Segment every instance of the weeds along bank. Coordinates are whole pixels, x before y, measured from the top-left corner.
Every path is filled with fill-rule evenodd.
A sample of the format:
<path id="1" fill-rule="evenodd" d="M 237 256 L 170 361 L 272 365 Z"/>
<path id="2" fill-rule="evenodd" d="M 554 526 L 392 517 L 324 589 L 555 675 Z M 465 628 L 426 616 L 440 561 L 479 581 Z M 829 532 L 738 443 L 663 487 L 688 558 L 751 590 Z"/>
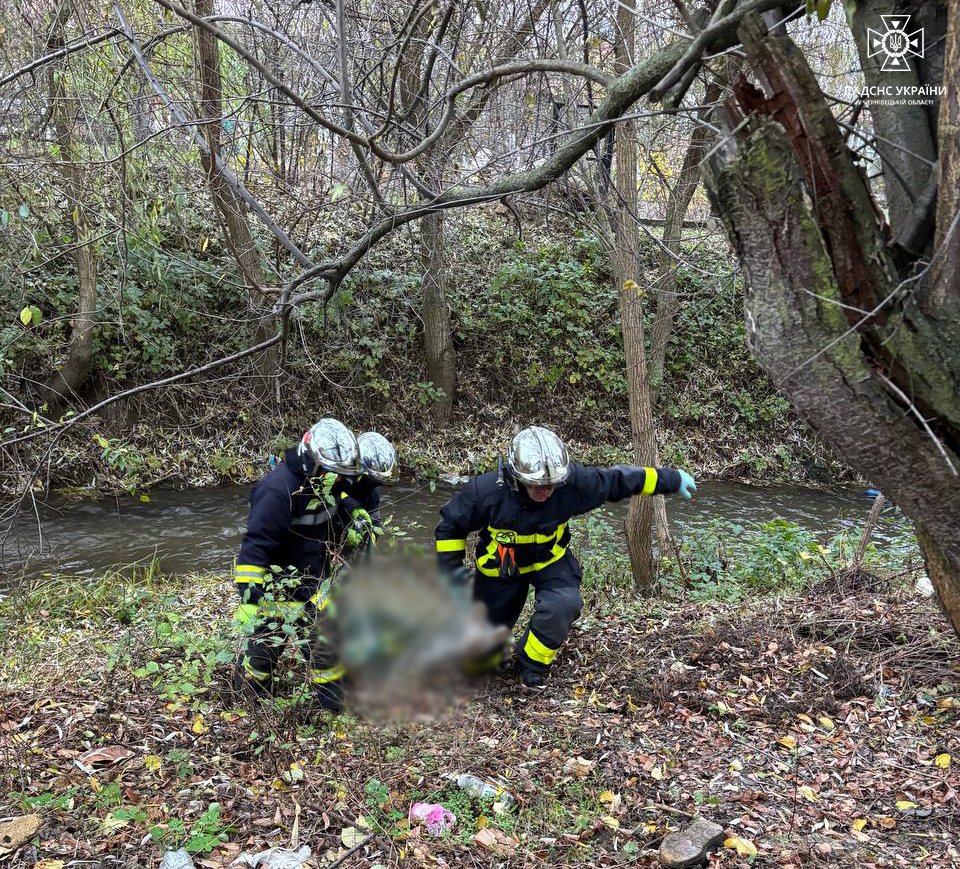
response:
<path id="1" fill-rule="evenodd" d="M 141 488 L 165 481 L 191 486 L 259 477 L 269 454 L 290 443 L 319 415 L 336 414 L 359 430 L 376 427 L 396 439 L 408 470 L 429 474 L 487 468 L 515 425 L 538 420 L 555 426 L 587 461 L 622 460 L 628 456 L 630 432 L 617 298 L 602 245 L 587 229 L 563 223 L 531 222 L 518 239 L 516 224 L 478 209 L 451 219 L 447 239 L 451 268 L 448 292 L 459 371 L 459 392 L 451 426 L 439 433 L 430 426 L 430 403 L 436 392 L 424 373 L 417 240 L 402 232 L 369 255 L 326 306 L 305 305 L 294 320 L 275 397 L 257 399 L 250 362 L 222 368 L 183 385 L 150 391 L 117 403 L 62 438 L 48 472 L 53 486 L 94 486 L 107 490 Z M 725 250 L 705 239 L 689 238 L 680 272 L 681 307 L 667 356 L 658 417 L 663 462 L 689 466 L 703 475 L 765 480 L 810 478 L 836 468 L 756 368 L 745 346 L 740 290 Z M 100 301 L 87 403 L 237 351 L 251 343 L 252 327 L 244 288 L 226 251 L 217 249 L 213 232 L 199 227 L 190 235 L 161 209 L 148 238 L 132 235 L 121 255 L 111 246 L 100 247 Z M 26 280 L 1 293 L 0 368 L 8 391 L 41 414 L 38 420 L 11 408 L 2 411 L 8 438 L 44 424 L 41 389 L 63 359 L 77 292 L 76 270 L 65 257 L 46 265 L 40 251 Z M 15 490 L 32 467 L 48 471 L 40 440 L 13 446 L 4 465 L 4 487 Z M 656 243 L 646 240 L 644 282 L 652 286 L 656 272 Z M 24 325 L 18 314 L 31 305 L 35 312 Z"/>
<path id="2" fill-rule="evenodd" d="M 540 866 L 653 865 L 658 842 L 696 813 L 719 822 L 769 864 L 778 866 L 953 865 L 956 855 L 951 803 L 960 748 L 957 737 L 956 639 L 939 613 L 906 584 L 861 571 L 831 573 L 814 558 L 798 558 L 791 595 L 763 596 L 757 587 L 739 605 L 683 599 L 639 601 L 597 552 L 598 563 L 587 562 L 585 613 L 555 671 L 550 696 L 531 700 L 506 680 L 477 684 L 441 720 L 381 727 L 348 715 L 316 721 L 288 697 L 256 704 L 231 694 L 226 680 L 239 640 L 230 624 L 233 594 L 226 576 L 111 575 L 92 585 L 50 577 L 0 603 L 0 730 L 6 763 L 0 767 L 0 812 L 39 815 L 35 859 L 96 861 L 109 857 L 157 863 L 167 849 L 184 848 L 210 869 L 231 865 L 239 853 L 306 843 L 325 865 L 362 841 L 366 865 L 488 865 L 486 829 L 517 859 Z M 448 777 L 465 772 L 503 779 L 519 805 L 505 812 L 454 787 Z M 409 806 L 419 801 L 441 804 L 457 816 L 455 828 L 435 839 L 407 819 Z M 740 866 L 732 844 L 721 859 Z M 885 566 L 868 552 L 870 570 Z"/>

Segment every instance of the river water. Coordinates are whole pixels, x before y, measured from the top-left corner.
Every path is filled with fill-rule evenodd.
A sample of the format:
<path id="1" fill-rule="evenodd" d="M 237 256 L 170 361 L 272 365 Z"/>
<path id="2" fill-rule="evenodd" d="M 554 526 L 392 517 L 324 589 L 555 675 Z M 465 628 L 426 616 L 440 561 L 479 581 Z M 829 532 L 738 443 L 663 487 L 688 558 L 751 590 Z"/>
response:
<path id="1" fill-rule="evenodd" d="M 85 576 L 159 556 L 164 571 L 172 573 L 200 570 L 228 571 L 239 546 L 247 515 L 249 485 L 179 491 L 158 489 L 150 493 L 149 504 L 134 497 L 81 501 L 49 501 L 30 512 L 22 511 L 13 527 L 6 530 L 0 550 L 0 584 L 4 575 L 56 573 Z M 678 536 L 685 527 L 703 525 L 716 516 L 740 523 L 785 519 L 812 530 L 825 539 L 845 529 L 861 526 L 873 503 L 859 489 L 821 490 L 794 485 L 763 487 L 738 483 L 703 482 L 691 502 L 667 498 L 668 513 Z M 394 525 L 402 527 L 413 540 L 430 546 L 439 508 L 457 489 L 441 482 L 432 493 L 427 484 L 406 482 L 383 491 L 383 515 Z M 908 526 L 895 510 L 876 532 L 879 539 Z M 616 528 L 625 514 L 626 505 L 610 505 L 606 512 Z"/>

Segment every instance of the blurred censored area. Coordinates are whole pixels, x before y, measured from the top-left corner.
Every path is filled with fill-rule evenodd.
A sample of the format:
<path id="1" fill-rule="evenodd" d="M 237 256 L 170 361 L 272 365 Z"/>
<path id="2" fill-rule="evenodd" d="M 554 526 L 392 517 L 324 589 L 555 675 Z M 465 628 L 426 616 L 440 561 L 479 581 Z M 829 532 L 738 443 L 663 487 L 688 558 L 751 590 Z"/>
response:
<path id="1" fill-rule="evenodd" d="M 510 635 L 509 628 L 492 626 L 487 619 L 484 605 L 472 601 L 470 586 L 453 586 L 438 572 L 433 558 L 388 553 L 355 563 L 335 579 L 330 608 L 334 629 L 330 640 L 338 652 L 348 675 L 347 704 L 354 713 L 373 719 L 407 719 L 434 716 L 455 701 L 465 686 L 464 670 L 474 661 L 505 645 Z"/>

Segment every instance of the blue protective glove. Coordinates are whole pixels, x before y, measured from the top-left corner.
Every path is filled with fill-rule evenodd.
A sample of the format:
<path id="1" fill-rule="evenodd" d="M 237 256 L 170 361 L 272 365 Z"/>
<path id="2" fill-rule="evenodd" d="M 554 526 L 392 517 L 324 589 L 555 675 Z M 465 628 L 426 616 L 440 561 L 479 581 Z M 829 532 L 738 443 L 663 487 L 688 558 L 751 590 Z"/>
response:
<path id="1" fill-rule="evenodd" d="M 678 492 L 683 498 L 689 500 L 697 489 L 693 476 L 682 470 L 678 470 L 680 477 L 680 485 Z"/>

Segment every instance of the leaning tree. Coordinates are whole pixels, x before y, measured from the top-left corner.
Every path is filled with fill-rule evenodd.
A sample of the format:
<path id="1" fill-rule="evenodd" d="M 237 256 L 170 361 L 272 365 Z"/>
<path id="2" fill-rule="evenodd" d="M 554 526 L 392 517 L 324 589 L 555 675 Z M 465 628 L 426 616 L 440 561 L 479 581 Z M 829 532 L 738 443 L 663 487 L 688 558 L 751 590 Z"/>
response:
<path id="1" fill-rule="evenodd" d="M 714 118 L 721 134 L 705 167 L 705 179 L 714 208 L 722 217 L 745 274 L 747 335 L 757 361 L 803 417 L 845 461 L 890 496 L 914 522 L 930 576 L 955 630 L 960 633 L 960 193 L 960 3 L 871 0 L 846 3 L 847 20 L 859 53 L 864 78 L 863 101 L 873 120 L 872 146 L 882 166 L 882 179 L 867 179 L 806 58 L 784 30 L 778 11 L 745 17 L 737 32 L 748 63 Z M 885 37 L 892 26 L 907 37 L 924 30 L 925 50 Z"/>

